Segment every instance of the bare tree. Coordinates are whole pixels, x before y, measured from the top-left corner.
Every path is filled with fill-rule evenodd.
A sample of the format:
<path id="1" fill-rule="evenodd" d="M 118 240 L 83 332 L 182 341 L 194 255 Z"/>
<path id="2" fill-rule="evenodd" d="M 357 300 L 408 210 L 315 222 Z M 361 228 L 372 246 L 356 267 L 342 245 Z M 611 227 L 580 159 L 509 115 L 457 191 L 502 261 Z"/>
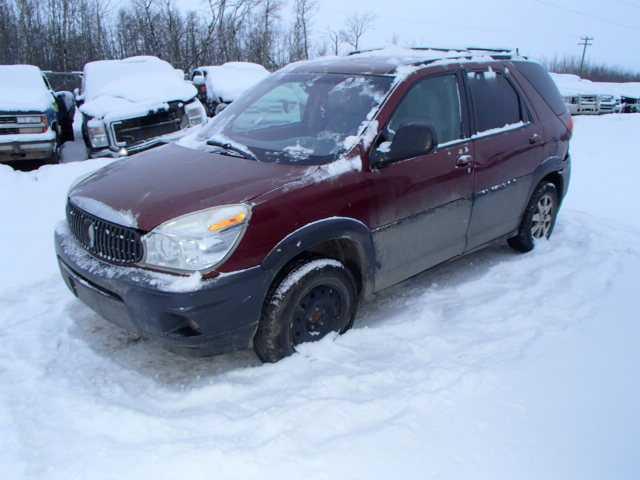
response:
<path id="1" fill-rule="evenodd" d="M 330 45 L 331 50 L 334 55 L 339 55 L 339 48 L 342 41 L 342 37 L 340 32 L 329 28 L 327 31 L 327 35 Z"/>
<path id="2" fill-rule="evenodd" d="M 375 15 L 369 12 L 363 13 L 354 13 L 346 19 L 344 28 L 341 32 L 341 39 L 346 43 L 350 45 L 354 50 L 359 50 L 361 39 L 373 25 L 376 19 Z"/>
<path id="3" fill-rule="evenodd" d="M 310 34 L 312 17 L 317 7 L 316 0 L 294 0 L 294 13 L 295 19 L 292 32 L 292 43 L 291 48 L 292 60 L 308 59 L 310 48 Z"/>

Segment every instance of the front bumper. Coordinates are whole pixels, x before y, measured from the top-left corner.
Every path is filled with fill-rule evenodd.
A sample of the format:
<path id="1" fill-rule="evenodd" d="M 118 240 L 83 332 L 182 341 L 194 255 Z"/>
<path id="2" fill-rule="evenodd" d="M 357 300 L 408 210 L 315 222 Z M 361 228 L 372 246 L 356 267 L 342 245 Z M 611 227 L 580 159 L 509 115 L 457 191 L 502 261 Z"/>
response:
<path id="1" fill-rule="evenodd" d="M 5 162 L 37 160 L 43 160 L 51 158 L 55 152 L 56 144 L 55 140 L 36 140 L 32 141 L 18 141 L 3 143 L 0 142 L 0 162 Z"/>
<path id="2" fill-rule="evenodd" d="M 260 317 L 264 300 L 268 287 L 268 276 L 264 269 L 259 267 L 201 282 L 197 289 L 185 291 L 177 291 L 174 286 L 179 277 L 130 267 L 121 267 L 106 263 L 93 257 L 79 246 L 66 227 L 60 226 L 55 233 L 55 246 L 62 277 L 73 294 L 105 319 L 123 328 L 146 337 L 155 338 L 174 350 L 201 355 L 213 355 L 251 348 L 253 339 Z"/>

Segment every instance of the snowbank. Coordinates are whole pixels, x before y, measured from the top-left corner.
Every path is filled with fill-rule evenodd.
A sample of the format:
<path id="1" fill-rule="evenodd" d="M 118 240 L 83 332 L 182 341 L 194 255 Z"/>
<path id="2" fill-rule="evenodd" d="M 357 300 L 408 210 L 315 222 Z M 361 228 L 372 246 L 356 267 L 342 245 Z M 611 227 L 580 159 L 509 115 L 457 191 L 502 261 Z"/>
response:
<path id="1" fill-rule="evenodd" d="M 640 98 L 640 83 L 629 82 L 624 83 L 593 82 L 589 80 L 583 79 L 576 75 L 551 73 L 551 75 L 563 96 L 586 95 L 605 95 L 624 96 L 636 98 Z"/>
<path id="2" fill-rule="evenodd" d="M 94 160 L 46 167 L 28 174 L 0 165 L 0 217 L 2 221 L 0 278 L 0 470 L 6 479 L 204 479 L 423 479 L 538 480 L 543 479 L 636 480 L 640 469 L 637 441 L 640 436 L 638 366 L 637 275 L 640 270 L 640 223 L 635 202 L 628 200 L 640 177 L 640 164 L 630 152 L 640 127 L 640 114 L 575 119 L 573 180 L 552 242 L 527 255 L 517 255 L 500 244 L 419 276 L 381 294 L 363 306 L 350 333 L 301 347 L 298 354 L 275 365 L 262 365 L 249 353 L 202 359 L 179 357 L 148 341 L 132 337 L 99 318 L 72 296 L 59 277 L 52 242 L 53 227 L 63 218 L 66 191 L 75 178 L 110 162 Z"/>
<path id="3" fill-rule="evenodd" d="M 29 65 L 0 65 L 0 111 L 17 112 L 35 112 L 42 113 L 52 107 L 54 100 L 51 93 L 46 87 L 43 81 L 43 75 L 39 68 Z"/>
<path id="4" fill-rule="evenodd" d="M 166 62 L 154 57 L 142 56 L 144 57 L 133 57 L 122 60 L 109 60 L 90 62 L 84 66 L 84 90 L 85 102 L 79 110 L 91 117 L 113 119 L 145 115 L 151 110 L 164 109 L 169 101 L 189 101 L 197 95 L 195 87 L 184 80 L 182 73 Z"/>

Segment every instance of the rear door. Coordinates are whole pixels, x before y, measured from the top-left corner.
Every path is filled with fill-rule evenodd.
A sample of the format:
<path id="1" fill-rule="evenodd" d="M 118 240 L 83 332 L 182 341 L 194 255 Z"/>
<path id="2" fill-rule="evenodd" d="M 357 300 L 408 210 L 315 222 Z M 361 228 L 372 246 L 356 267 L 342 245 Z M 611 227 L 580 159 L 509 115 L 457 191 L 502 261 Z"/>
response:
<path id="1" fill-rule="evenodd" d="M 459 73 L 454 73 L 419 77 L 411 84 L 391 116 L 383 132 L 384 140 L 391 141 L 396 131 L 403 125 L 414 123 L 427 123 L 434 128 L 439 146 L 431 153 L 411 158 L 401 159 L 373 171 L 370 175 L 378 219 L 374 237 L 379 267 L 376 283 L 376 290 L 399 282 L 428 268 L 464 252 L 466 233 L 471 210 L 472 174 L 471 152 L 466 119 L 466 108 Z"/>
<path id="2" fill-rule="evenodd" d="M 532 174 L 544 156 L 544 131 L 534 115 L 524 96 L 507 69 L 499 64 L 490 68 L 468 70 L 465 79 L 474 110 L 474 133 L 473 138 L 475 174 L 474 183 L 474 203 L 469 226 L 467 250 L 471 250 L 516 230 L 527 202 L 532 180 Z"/>

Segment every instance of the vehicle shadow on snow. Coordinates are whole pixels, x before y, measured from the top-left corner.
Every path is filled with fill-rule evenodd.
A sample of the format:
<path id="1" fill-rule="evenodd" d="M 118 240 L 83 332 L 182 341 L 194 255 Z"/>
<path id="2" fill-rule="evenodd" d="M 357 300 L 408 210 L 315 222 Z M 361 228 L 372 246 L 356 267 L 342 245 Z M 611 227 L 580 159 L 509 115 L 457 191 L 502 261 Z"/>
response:
<path id="1" fill-rule="evenodd" d="M 151 379 L 168 388 L 182 388 L 206 384 L 213 377 L 239 369 L 259 366 L 260 362 L 252 352 L 248 351 L 208 358 L 183 356 L 166 350 L 157 341 L 138 338 L 107 322 L 76 300 L 69 304 L 68 313 L 72 320 L 69 334 L 85 343 L 93 352 L 125 369 Z M 498 244 L 460 259 L 444 264 L 379 293 L 371 300 L 362 304 L 353 330 L 346 335 L 357 334 L 357 329 L 393 325 L 395 318 L 416 296 L 442 293 L 449 289 L 464 289 L 464 285 L 483 276 L 494 266 L 506 261 L 515 261 L 522 257 L 514 253 L 505 245 Z"/>

